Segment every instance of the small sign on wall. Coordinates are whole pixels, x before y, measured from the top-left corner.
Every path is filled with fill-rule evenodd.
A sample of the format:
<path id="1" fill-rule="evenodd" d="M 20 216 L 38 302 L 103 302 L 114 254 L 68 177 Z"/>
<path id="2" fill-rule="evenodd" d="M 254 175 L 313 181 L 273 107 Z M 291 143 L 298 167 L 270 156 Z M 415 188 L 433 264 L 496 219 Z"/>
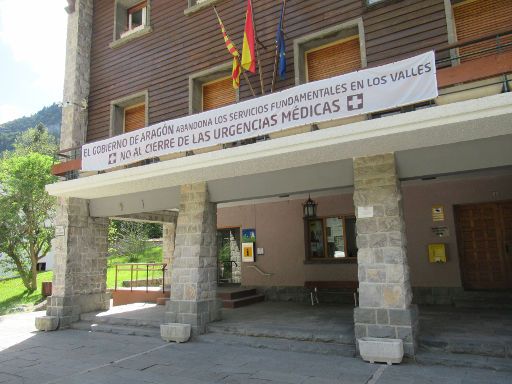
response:
<path id="1" fill-rule="evenodd" d="M 357 212 L 357 217 L 360 218 L 372 218 L 374 215 L 374 211 L 373 206 L 359 206 Z"/>
<path id="2" fill-rule="evenodd" d="M 432 206 L 432 219 L 434 222 L 437 221 L 443 221 L 445 220 L 444 207 L 441 205 L 434 205 L 436 206 Z"/>
<path id="3" fill-rule="evenodd" d="M 254 243 L 242 243 L 242 261 L 245 262 L 254 262 Z"/>

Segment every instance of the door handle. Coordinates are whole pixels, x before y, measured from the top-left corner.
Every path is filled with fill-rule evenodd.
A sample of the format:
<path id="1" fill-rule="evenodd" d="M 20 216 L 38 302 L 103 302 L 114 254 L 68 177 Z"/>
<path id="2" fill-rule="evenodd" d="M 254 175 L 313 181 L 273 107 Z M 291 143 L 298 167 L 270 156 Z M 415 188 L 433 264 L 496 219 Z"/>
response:
<path id="1" fill-rule="evenodd" d="M 505 246 L 505 251 L 507 255 L 510 253 L 510 244 L 506 243 Z"/>

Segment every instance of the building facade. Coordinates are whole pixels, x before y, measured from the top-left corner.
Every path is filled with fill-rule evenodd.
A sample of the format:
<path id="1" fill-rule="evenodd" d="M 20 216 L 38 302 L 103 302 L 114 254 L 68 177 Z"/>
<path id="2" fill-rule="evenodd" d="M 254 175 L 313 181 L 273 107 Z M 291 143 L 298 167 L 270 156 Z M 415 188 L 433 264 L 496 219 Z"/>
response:
<path id="1" fill-rule="evenodd" d="M 78 320 L 79 313 L 107 307 L 105 280 L 108 218 L 165 211 L 180 212 L 176 215 L 162 215 L 168 244 L 167 260 L 171 263 L 171 299 L 167 309 L 168 321 L 192 324 L 194 332 L 205 332 L 207 323 L 217 319 L 218 250 L 226 245 L 240 262 L 233 274 L 242 285 L 259 287 L 269 300 L 308 300 L 308 286 L 358 286 L 358 300 L 354 315 L 356 337 L 368 336 L 402 338 L 407 354 L 414 355 L 418 304 L 449 304 L 469 290 L 495 291 L 512 289 L 512 102 L 511 3 L 505 0 L 349 0 L 287 1 L 284 22 L 287 64 L 286 78 L 276 80 L 274 92 L 301 89 L 312 83 L 434 51 L 438 95 L 430 99 L 338 119 L 296 125 L 258 137 L 176 151 L 121 166 L 91 171 L 82 168 L 80 158 L 60 164 L 54 171 L 64 179 L 47 190 L 59 198 L 58 233 L 55 243 L 54 289 L 47 314 L 59 318 L 61 327 Z M 230 37 L 236 43 L 242 41 L 246 2 L 239 0 L 168 1 L 160 0 L 70 0 L 61 149 L 80 154 L 82 146 L 114 137 L 127 138 L 139 129 L 203 112 L 235 106 L 271 93 L 275 59 L 275 41 L 282 3 L 272 0 L 252 1 L 262 73 L 248 75 L 253 91 L 243 77 L 238 91 L 231 86 L 232 59 L 225 46 L 213 5 L 218 11 Z M 250 256 L 241 251 L 244 230 L 255 230 L 256 239 Z M 303 215 L 306 199 L 316 204 L 316 215 Z M 238 241 L 217 241 L 227 237 Z"/>

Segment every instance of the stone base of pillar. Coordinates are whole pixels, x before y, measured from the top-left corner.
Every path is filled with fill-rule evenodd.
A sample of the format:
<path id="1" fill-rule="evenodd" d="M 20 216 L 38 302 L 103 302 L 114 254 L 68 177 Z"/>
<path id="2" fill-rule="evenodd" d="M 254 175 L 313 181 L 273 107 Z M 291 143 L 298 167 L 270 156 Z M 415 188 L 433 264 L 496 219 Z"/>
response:
<path id="1" fill-rule="evenodd" d="M 401 339 L 403 340 L 404 352 L 405 356 L 414 357 L 417 350 L 416 337 L 418 330 L 418 309 L 416 305 L 412 305 L 407 309 L 392 309 L 364 308 L 358 307 L 354 309 L 355 335 L 356 339 L 366 337 Z"/>
<path id="2" fill-rule="evenodd" d="M 207 329 L 207 324 L 210 322 L 220 320 L 221 301 L 217 299 L 213 300 L 195 301 L 169 301 L 166 305 L 166 309 L 165 322 L 170 323 L 175 323 L 190 324 L 192 328 L 192 335 L 198 335 L 206 333 Z"/>
<path id="3" fill-rule="evenodd" d="M 64 328 L 69 327 L 69 325 L 80 320 L 80 315 L 83 313 L 105 310 L 110 309 L 110 303 L 111 293 L 99 293 L 97 294 L 80 295 L 59 297 L 57 296 L 50 296 L 47 300 L 47 316 L 59 318 L 59 328 Z"/>

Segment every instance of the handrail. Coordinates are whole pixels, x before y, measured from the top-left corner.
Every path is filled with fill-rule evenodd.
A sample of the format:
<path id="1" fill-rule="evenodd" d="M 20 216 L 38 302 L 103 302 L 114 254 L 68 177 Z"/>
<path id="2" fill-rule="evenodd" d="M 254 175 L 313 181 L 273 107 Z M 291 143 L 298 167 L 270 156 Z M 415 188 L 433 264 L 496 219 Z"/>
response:
<path id="1" fill-rule="evenodd" d="M 138 281 L 138 275 L 139 271 L 146 273 L 146 293 L 149 289 L 149 273 L 152 272 L 152 279 L 154 276 L 154 272 L 162 272 L 162 292 L 165 292 L 165 271 L 167 267 L 167 263 L 121 263 L 119 264 L 115 264 L 115 283 L 114 290 L 117 291 L 118 279 L 118 273 L 121 271 L 130 271 L 130 291 L 133 291 L 134 271 L 135 273 L 135 281 Z"/>
<path id="2" fill-rule="evenodd" d="M 268 273 L 261 270 L 258 266 L 254 265 L 249 265 L 248 267 L 252 268 L 254 269 L 262 275 L 268 277 L 273 276 L 271 275 L 275 275 L 272 273 Z"/>
<path id="3" fill-rule="evenodd" d="M 512 30 L 507 29 L 489 34 L 481 35 L 475 38 L 471 38 L 462 40 L 454 43 L 445 44 L 441 45 L 435 49 L 436 52 L 448 50 L 466 46 L 497 38 L 512 34 Z"/>

